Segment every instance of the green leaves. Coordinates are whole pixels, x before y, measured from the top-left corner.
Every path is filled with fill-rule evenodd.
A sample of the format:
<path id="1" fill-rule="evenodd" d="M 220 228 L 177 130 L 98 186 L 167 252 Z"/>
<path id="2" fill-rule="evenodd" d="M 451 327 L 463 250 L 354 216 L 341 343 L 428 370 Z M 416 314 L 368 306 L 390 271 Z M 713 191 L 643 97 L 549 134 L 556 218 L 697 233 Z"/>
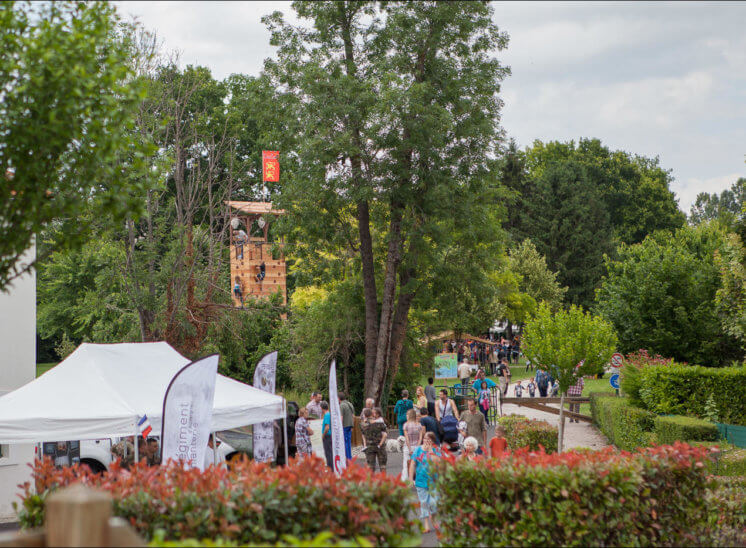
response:
<path id="1" fill-rule="evenodd" d="M 553 314 L 547 304 L 542 304 L 535 315 L 527 322 L 523 336 L 523 350 L 532 362 L 548 369 L 558 381 L 560 390 L 563 393 L 576 382 L 579 376 L 598 373 L 608 361 L 615 350 L 617 340 L 613 329 L 610 324 L 598 316 L 594 316 L 578 307 L 573 306 L 568 310 L 561 310 Z M 576 368 L 582 361 L 584 366 Z"/>
<path id="2" fill-rule="evenodd" d="M 149 186 L 149 177 L 135 177 L 144 167 L 141 157 L 152 150 L 147 144 L 136 142 L 129 133 L 141 92 L 129 66 L 127 37 L 118 31 L 118 20 L 112 7 L 106 3 L 59 2 L 46 4 L 4 3 L 0 6 L 0 84 L 4 96 L 0 104 L 0 175 L 5 179 L 0 186 L 0 290 L 23 268 L 16 260 L 30 246 L 33 236 L 55 219 L 78 219 L 83 208 L 90 208 L 119 222 L 129 215 L 138 213 L 140 202 L 137 196 Z M 59 246 L 79 246 L 84 240 L 86 224 L 79 223 L 59 242 Z"/>
<path id="3" fill-rule="evenodd" d="M 649 237 L 639 244 L 629 246 L 623 245 L 617 250 L 618 260 L 606 259 L 607 273 L 597 294 L 597 311 L 613 324 L 619 336 L 621 351 L 628 352 L 642 348 L 684 362 L 717 365 L 723 365 L 743 355 L 736 337 L 724 332 L 715 302 L 717 291 L 723 287 L 715 260 L 716 255 L 724 248 L 725 234 L 716 224 L 704 224 L 699 226 L 682 228 L 673 235 L 661 233 Z M 730 308 L 722 301 L 724 309 Z"/>

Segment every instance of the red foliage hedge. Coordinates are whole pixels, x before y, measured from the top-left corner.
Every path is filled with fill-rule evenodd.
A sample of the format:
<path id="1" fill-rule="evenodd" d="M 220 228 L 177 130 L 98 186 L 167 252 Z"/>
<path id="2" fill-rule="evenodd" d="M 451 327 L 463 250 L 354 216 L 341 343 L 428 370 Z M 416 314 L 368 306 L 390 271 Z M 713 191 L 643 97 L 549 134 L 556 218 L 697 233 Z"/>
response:
<path id="1" fill-rule="evenodd" d="M 596 451 L 572 451 L 560 454 L 520 450 L 505 458 L 440 466 L 436 486 L 439 496 L 439 514 L 443 543 L 450 546 L 615 545 L 673 545 L 698 543 L 697 526 L 706 524 L 705 497 L 707 482 L 704 463 L 708 458 L 709 449 L 678 443 L 674 445 L 644 448 L 635 453 L 619 452 L 613 448 Z"/>
<path id="2" fill-rule="evenodd" d="M 114 464 L 111 471 L 100 475 L 91 474 L 86 467 L 55 468 L 50 461 L 36 461 L 33 470 L 37 496 L 29 483 L 22 486 L 22 509 L 19 515 L 23 526 L 39 526 L 43 521 L 43 501 L 52 490 L 78 481 L 108 491 L 114 499 L 114 515 L 127 519 L 139 533 L 149 540 L 158 529 L 165 531 L 165 539 L 228 539 L 241 543 L 275 543 L 286 534 L 305 539 L 327 530 L 338 538 L 365 538 L 375 544 L 401 544 L 419 532 L 419 525 L 410 517 L 413 500 L 409 489 L 395 478 L 382 473 L 374 474 L 367 468 L 352 464 L 339 479 L 318 459 L 292 460 L 288 467 L 275 467 L 250 461 L 239 462 L 231 469 L 210 467 L 204 473 L 196 469 L 186 470 L 176 464 L 151 468 L 139 463 L 127 471 Z"/>

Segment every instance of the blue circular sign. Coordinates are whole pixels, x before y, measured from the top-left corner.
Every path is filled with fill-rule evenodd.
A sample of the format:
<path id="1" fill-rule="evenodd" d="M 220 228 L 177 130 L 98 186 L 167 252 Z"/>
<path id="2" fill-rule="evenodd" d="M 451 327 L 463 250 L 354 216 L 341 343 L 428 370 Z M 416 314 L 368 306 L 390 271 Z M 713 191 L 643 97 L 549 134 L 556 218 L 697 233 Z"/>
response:
<path id="1" fill-rule="evenodd" d="M 620 380 L 620 376 L 618 373 L 614 373 L 609 379 L 610 385 L 615 389 L 619 389 L 620 387 L 619 378 Z"/>

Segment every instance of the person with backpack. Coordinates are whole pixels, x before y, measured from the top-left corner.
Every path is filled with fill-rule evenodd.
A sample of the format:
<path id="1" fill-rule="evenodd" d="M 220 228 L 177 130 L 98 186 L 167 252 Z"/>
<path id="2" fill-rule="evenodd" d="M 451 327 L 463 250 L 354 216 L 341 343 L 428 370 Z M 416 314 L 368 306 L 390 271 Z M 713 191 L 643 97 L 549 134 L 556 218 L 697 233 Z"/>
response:
<path id="1" fill-rule="evenodd" d="M 450 416 L 454 416 L 458 420 L 458 411 L 454 401 L 448 398 L 448 389 L 441 389 L 440 394 L 440 399 L 436 402 L 435 409 L 437 421 L 442 423 L 443 418 Z"/>
<path id="2" fill-rule="evenodd" d="M 549 385 L 549 376 L 542 366 L 537 366 L 537 370 L 535 378 L 537 388 L 538 388 L 540 398 L 541 397 L 547 397 L 547 392 Z"/>
<path id="3" fill-rule="evenodd" d="M 400 436 L 404 436 L 403 426 L 407 421 L 407 412 L 415 406 L 409 398 L 408 390 L 404 389 L 401 394 L 401 399 L 397 401 L 394 410 L 396 417 Z"/>

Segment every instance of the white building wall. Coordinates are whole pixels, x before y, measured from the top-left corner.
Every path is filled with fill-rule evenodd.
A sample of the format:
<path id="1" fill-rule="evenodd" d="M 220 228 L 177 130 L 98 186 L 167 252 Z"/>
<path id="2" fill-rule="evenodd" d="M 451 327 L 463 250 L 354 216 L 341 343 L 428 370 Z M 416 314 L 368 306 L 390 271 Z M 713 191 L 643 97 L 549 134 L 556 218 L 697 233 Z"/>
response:
<path id="1" fill-rule="evenodd" d="M 0 395 L 11 391 L 35 379 L 36 349 L 36 275 L 32 273 L 13 281 L 8 292 L 0 292 Z M 30 468 L 26 465 L 34 460 L 34 444 L 2 446 L 0 460 L 0 521 L 15 521 L 15 515 L 11 503 L 17 501 L 18 485 L 30 479 Z M 21 260 L 30 261 L 36 254 L 33 246 Z"/>

